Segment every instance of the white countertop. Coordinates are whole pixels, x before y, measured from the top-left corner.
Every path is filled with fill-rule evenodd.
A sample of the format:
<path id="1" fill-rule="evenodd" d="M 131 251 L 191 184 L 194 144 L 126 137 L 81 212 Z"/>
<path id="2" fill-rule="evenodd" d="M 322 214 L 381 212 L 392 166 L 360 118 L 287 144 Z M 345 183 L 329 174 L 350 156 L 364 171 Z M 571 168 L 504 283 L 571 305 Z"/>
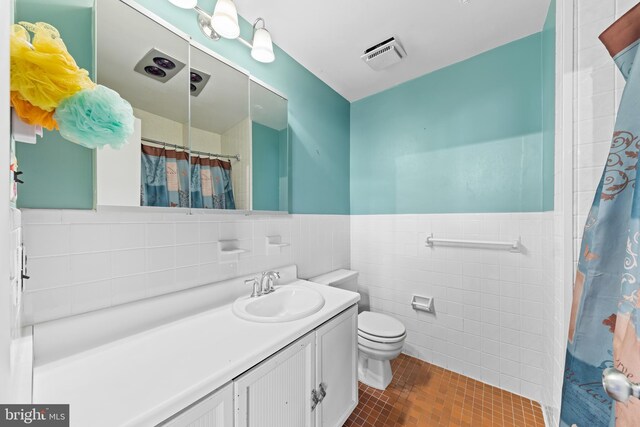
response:
<path id="1" fill-rule="evenodd" d="M 301 280 L 293 283 L 314 288 L 325 297 L 325 305 L 319 312 L 300 320 L 283 323 L 256 323 L 243 320 L 233 314 L 229 304 L 67 357 L 34 367 L 33 386 L 33 401 L 40 403 L 70 403 L 71 426 L 83 427 L 155 425 L 211 392 L 227 383 L 245 371 L 359 301 L 358 294 Z"/>

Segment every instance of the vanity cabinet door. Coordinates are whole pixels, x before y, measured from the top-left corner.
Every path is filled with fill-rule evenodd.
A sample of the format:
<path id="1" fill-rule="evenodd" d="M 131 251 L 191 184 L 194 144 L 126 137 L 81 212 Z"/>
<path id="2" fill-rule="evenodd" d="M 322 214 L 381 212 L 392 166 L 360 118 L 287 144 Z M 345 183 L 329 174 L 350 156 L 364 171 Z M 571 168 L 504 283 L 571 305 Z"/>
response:
<path id="1" fill-rule="evenodd" d="M 313 427 L 315 424 L 311 398 L 314 387 L 315 367 L 315 333 L 311 332 L 236 379 L 234 381 L 235 415 L 235 427 Z"/>
<path id="2" fill-rule="evenodd" d="M 341 427 L 358 404 L 358 391 L 357 368 L 358 357 L 357 340 L 357 306 L 353 306 L 320 327 L 316 331 L 316 390 L 322 395 L 324 389 L 324 396 L 316 409 L 316 427 Z"/>
<path id="3" fill-rule="evenodd" d="M 233 425 L 233 386 L 231 382 L 207 397 L 191 406 L 169 420 L 159 425 L 163 427 L 228 427 Z"/>

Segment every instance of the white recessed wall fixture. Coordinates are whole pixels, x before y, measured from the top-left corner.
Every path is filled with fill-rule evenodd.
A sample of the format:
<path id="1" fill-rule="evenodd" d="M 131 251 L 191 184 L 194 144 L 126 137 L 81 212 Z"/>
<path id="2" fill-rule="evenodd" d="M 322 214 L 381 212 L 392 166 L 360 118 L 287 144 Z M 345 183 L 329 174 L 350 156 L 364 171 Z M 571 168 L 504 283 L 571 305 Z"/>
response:
<path id="1" fill-rule="evenodd" d="M 205 36 L 215 41 L 220 40 L 220 38 L 235 39 L 239 41 L 251 49 L 251 56 L 257 61 L 265 63 L 273 62 L 275 58 L 271 36 L 265 26 L 265 22 L 263 18 L 257 18 L 253 25 L 253 34 L 251 43 L 241 37 L 237 10 L 233 0 L 217 0 L 213 13 L 214 14 L 210 14 L 197 5 L 197 0 L 168 0 L 169 2 L 178 7 L 195 10 L 198 14 L 197 19 L 198 25 Z"/>

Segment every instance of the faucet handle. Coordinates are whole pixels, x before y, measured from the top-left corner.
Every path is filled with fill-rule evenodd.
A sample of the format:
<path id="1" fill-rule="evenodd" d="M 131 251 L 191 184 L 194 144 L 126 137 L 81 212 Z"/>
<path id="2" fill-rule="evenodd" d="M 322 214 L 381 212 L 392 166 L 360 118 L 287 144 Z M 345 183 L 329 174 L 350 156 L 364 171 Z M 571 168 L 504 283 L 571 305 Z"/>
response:
<path id="1" fill-rule="evenodd" d="M 262 280 L 263 284 L 265 279 L 266 279 L 266 289 L 263 289 L 263 293 L 270 293 L 275 291 L 274 285 L 274 281 L 278 279 L 280 279 L 280 273 L 276 271 L 266 271 L 264 272 L 263 273 Z"/>
<path id="2" fill-rule="evenodd" d="M 251 299 L 262 295 L 262 291 L 260 283 L 257 278 L 253 277 L 255 278 L 248 279 L 244 281 L 245 285 L 251 285 L 253 286 L 251 296 L 250 294 Z"/>

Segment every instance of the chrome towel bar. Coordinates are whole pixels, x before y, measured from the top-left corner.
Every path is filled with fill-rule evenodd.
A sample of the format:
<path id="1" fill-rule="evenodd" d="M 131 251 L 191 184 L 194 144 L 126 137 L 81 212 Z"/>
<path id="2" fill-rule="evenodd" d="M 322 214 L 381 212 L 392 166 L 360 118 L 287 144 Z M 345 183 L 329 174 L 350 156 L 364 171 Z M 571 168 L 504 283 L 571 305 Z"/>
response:
<path id="1" fill-rule="evenodd" d="M 520 238 L 513 242 L 495 241 L 468 240 L 450 239 L 434 238 L 432 233 L 426 239 L 426 246 L 433 247 L 437 243 L 477 247 L 488 247 L 503 249 L 518 253 L 521 252 L 521 242 Z"/>

